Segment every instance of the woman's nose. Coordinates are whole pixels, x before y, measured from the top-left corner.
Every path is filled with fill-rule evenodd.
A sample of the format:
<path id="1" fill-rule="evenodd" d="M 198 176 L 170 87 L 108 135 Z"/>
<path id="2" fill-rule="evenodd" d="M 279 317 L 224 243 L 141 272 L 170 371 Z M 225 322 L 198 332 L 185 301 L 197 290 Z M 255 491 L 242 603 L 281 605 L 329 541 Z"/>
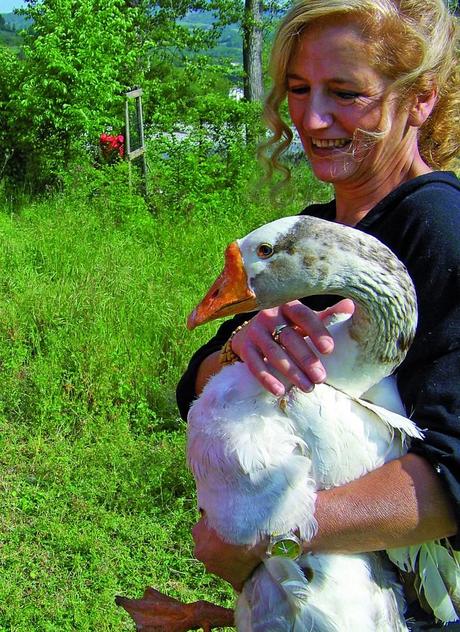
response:
<path id="1" fill-rule="evenodd" d="M 304 128 L 310 130 L 315 130 L 324 129 L 332 125 L 333 121 L 333 115 L 328 100 L 322 96 L 311 93 L 309 101 L 306 104 L 303 119 Z"/>

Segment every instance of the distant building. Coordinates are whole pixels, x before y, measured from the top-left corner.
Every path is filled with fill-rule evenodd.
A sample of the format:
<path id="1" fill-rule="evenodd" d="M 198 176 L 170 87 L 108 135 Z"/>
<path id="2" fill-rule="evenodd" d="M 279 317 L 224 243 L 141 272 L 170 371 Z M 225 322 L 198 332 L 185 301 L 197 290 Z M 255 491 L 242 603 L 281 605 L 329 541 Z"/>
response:
<path id="1" fill-rule="evenodd" d="M 243 99 L 244 98 L 244 94 L 243 89 L 236 87 L 234 87 L 230 89 L 229 93 L 229 97 L 235 99 L 233 100 L 239 101 Z"/>

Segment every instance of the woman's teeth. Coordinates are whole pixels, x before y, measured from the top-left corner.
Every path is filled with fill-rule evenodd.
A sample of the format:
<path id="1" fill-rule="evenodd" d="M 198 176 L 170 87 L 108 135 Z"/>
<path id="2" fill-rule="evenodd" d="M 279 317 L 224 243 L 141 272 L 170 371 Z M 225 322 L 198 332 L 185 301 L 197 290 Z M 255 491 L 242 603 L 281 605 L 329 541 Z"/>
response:
<path id="1" fill-rule="evenodd" d="M 351 139 L 315 139 L 311 138 L 312 145 L 319 148 L 339 148 L 343 147 L 351 142 Z"/>

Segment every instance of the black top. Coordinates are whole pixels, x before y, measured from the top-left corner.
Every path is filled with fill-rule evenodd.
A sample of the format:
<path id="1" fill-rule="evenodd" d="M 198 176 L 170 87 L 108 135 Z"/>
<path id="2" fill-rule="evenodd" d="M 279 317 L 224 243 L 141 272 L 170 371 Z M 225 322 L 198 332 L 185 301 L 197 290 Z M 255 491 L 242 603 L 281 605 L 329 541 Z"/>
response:
<path id="1" fill-rule="evenodd" d="M 430 461 L 441 477 L 452 498 L 458 524 L 460 524 L 460 192 L 460 182 L 454 174 L 449 172 L 434 172 L 416 178 L 401 185 L 382 200 L 356 225 L 356 229 L 373 235 L 389 247 L 407 267 L 416 289 L 419 312 L 419 321 L 415 338 L 405 360 L 397 370 L 397 381 L 400 394 L 409 416 L 425 431 L 425 440 L 413 441 L 410 451 L 422 455 Z M 253 315 L 243 314 L 223 323 L 213 338 L 195 353 L 177 388 L 177 400 L 181 415 L 185 419 L 195 395 L 194 386 L 198 368 L 205 357 L 222 347 L 236 326 Z M 335 200 L 328 203 L 309 206 L 301 213 L 335 221 Z M 340 297 L 317 296 L 302 301 L 311 308 L 319 310 L 337 302 Z M 460 550 L 460 533 L 451 542 Z"/>

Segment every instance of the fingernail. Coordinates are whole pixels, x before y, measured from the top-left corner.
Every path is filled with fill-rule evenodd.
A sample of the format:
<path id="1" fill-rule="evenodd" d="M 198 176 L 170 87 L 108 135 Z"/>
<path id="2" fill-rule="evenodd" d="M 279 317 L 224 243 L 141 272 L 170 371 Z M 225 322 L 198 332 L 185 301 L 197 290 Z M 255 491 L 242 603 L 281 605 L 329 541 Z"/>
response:
<path id="1" fill-rule="evenodd" d="M 285 390 L 283 386 L 281 385 L 274 385 L 272 390 L 273 394 L 277 397 L 280 397 L 284 395 L 285 394 Z"/>
<path id="2" fill-rule="evenodd" d="M 308 393 L 313 391 L 314 389 L 314 384 L 312 384 L 309 380 L 303 379 L 302 379 L 300 383 L 300 385 L 303 391 Z"/>
<path id="3" fill-rule="evenodd" d="M 316 383 L 322 381 L 325 377 L 325 373 L 323 369 L 317 368 L 313 368 L 315 369 L 310 370 L 309 375 L 312 381 Z"/>
<path id="4" fill-rule="evenodd" d="M 323 336 L 318 339 L 318 346 L 317 344 L 318 350 L 322 353 L 328 353 L 332 351 L 334 345 L 333 340 L 329 337 L 327 337 Z"/>

